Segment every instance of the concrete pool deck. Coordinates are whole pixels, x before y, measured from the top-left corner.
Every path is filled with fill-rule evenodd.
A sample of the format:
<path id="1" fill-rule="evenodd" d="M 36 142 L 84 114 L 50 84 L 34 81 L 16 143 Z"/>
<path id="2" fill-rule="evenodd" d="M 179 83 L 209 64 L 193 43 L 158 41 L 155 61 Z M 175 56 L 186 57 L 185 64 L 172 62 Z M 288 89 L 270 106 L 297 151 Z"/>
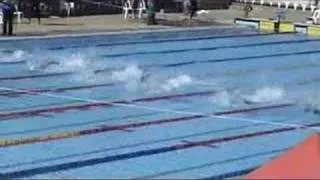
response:
<path id="1" fill-rule="evenodd" d="M 110 32 L 137 30 L 170 29 L 177 27 L 187 27 L 215 25 L 219 26 L 222 25 L 228 25 L 233 24 L 236 17 L 243 17 L 242 5 L 235 3 L 227 10 L 214 10 L 210 11 L 206 14 L 199 15 L 191 24 L 185 24 L 184 17 L 181 13 L 157 14 L 159 25 L 148 26 L 141 20 L 125 20 L 121 14 L 113 15 L 81 16 L 83 17 L 55 18 L 42 18 L 40 26 L 35 19 L 32 19 L 30 25 L 27 19 L 23 19 L 21 24 L 18 24 L 15 28 L 15 34 L 18 36 L 41 36 L 63 34 L 89 33 Z M 249 16 L 259 18 L 274 18 L 274 13 L 277 8 L 258 6 L 253 6 L 254 10 Z M 286 15 L 286 21 L 303 22 L 311 15 L 310 11 L 303 12 L 299 10 L 288 9 Z"/>

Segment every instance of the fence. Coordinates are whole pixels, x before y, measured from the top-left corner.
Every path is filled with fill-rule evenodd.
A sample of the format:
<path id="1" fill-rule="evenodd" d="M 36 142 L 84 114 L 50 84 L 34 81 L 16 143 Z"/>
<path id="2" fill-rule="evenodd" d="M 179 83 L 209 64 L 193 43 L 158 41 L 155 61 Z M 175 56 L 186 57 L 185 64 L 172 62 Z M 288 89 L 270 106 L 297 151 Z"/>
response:
<path id="1" fill-rule="evenodd" d="M 313 11 L 319 4 L 319 0 L 234 0 L 235 2 L 246 3 L 250 3 L 260 5 L 276 6 L 279 8 L 287 8 L 300 9 L 304 11 L 306 10 L 310 10 Z"/>

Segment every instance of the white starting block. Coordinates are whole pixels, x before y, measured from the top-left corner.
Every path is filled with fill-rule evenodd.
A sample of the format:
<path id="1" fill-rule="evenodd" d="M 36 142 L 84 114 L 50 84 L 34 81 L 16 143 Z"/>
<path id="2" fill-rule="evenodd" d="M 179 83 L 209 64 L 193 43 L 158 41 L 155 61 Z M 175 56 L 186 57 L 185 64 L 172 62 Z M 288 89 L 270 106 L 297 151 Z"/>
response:
<path id="1" fill-rule="evenodd" d="M 70 4 L 66 2 L 65 4 L 64 2 L 64 9 L 66 10 L 67 16 L 68 17 L 69 17 L 71 12 L 70 5 Z"/>
<path id="2" fill-rule="evenodd" d="M 124 19 L 128 19 L 130 11 L 131 11 L 132 15 L 133 16 L 134 16 L 134 12 L 132 4 L 133 4 L 133 1 L 129 0 L 126 0 L 123 5 Z"/>
<path id="3" fill-rule="evenodd" d="M 143 13 L 145 13 L 147 9 L 146 6 L 146 4 L 144 0 L 140 0 L 138 8 L 139 15 L 138 13 L 138 18 L 141 19 L 143 18 Z"/>
<path id="4" fill-rule="evenodd" d="M 67 2 L 65 3 L 64 4 L 64 9 L 66 10 L 67 16 L 67 17 L 71 16 L 71 12 L 74 10 L 75 6 L 74 2 L 68 2 L 70 3 Z"/>
<path id="5" fill-rule="evenodd" d="M 74 9 L 75 7 L 75 3 L 73 2 L 69 2 L 70 9 Z"/>
<path id="6" fill-rule="evenodd" d="M 23 12 L 19 11 L 15 11 L 17 12 L 14 12 L 14 14 L 17 18 L 17 23 L 21 23 L 22 15 L 23 17 Z"/>
<path id="7" fill-rule="evenodd" d="M 307 19 L 312 22 L 309 23 L 316 24 L 320 24 L 320 9 L 316 9 L 316 11 L 315 9 L 311 17 L 310 17 Z"/>
<path id="8" fill-rule="evenodd" d="M 145 13 L 147 9 L 146 6 L 145 0 L 126 0 L 123 5 L 123 8 L 124 18 L 127 19 L 129 18 L 129 14 L 131 13 L 132 17 L 135 18 L 135 8 L 134 10 L 133 5 L 134 1 L 139 1 L 137 10 L 138 12 L 138 17 L 139 19 L 143 18 L 143 13 Z"/>

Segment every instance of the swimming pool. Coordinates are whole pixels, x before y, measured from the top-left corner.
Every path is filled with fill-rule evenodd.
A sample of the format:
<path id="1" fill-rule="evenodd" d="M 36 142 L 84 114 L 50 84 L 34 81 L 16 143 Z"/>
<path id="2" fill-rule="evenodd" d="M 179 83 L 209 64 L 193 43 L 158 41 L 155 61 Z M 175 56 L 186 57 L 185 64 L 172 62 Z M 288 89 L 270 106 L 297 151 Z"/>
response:
<path id="1" fill-rule="evenodd" d="M 319 96 L 320 39 L 292 33 L 266 34 L 240 27 L 227 26 L 219 28 L 210 28 L 133 33 L 118 33 L 106 35 L 35 39 L 5 40 L 0 42 L 0 159 L 0 177 L 27 178 L 203 178 L 237 177 L 245 174 L 299 142 L 311 133 L 319 130 L 319 116 L 315 113 L 308 111 L 308 107 L 317 105 Z"/>

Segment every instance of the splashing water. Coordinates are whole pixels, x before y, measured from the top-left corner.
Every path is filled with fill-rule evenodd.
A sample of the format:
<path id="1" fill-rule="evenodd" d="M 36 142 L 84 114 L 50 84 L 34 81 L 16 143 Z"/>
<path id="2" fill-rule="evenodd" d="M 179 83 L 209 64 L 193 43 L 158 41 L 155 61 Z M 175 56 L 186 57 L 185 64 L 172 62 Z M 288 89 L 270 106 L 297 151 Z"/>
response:
<path id="1" fill-rule="evenodd" d="M 84 55 L 83 53 L 79 53 L 65 54 L 60 54 L 53 56 L 50 54 L 46 56 L 45 55 L 39 56 L 38 53 L 33 53 L 33 57 L 28 60 L 27 63 L 28 69 L 31 71 L 36 71 L 53 73 L 64 72 L 72 72 L 71 80 L 81 81 L 88 82 L 98 82 L 108 80 L 107 76 L 102 76 L 102 74 L 96 74 L 95 71 L 105 67 L 105 64 L 100 61 L 96 61 L 96 56 L 89 54 Z"/>
<path id="2" fill-rule="evenodd" d="M 166 83 L 161 86 L 162 89 L 168 92 L 170 92 L 175 89 L 185 86 L 190 85 L 192 82 L 192 80 L 190 76 L 186 75 L 180 75 L 174 78 L 171 78 L 166 81 Z"/>
<path id="3" fill-rule="evenodd" d="M 27 55 L 25 51 L 21 50 L 15 50 L 14 52 L 9 55 L 0 55 L 2 56 L 1 58 L 1 62 L 18 62 L 23 60 Z"/>
<path id="4" fill-rule="evenodd" d="M 219 108 L 228 108 L 232 106 L 233 105 L 232 96 L 228 91 L 224 90 L 225 91 L 218 92 L 212 96 L 211 96 L 209 100 L 210 100 L 211 103 L 215 103 L 213 104 Z"/>
<path id="5" fill-rule="evenodd" d="M 154 74 L 150 72 L 143 72 L 140 80 L 140 84 L 145 93 L 150 94 L 156 94 L 160 93 L 167 92 L 167 93 L 177 89 L 185 87 L 193 83 L 193 79 L 190 76 L 186 75 L 180 75 L 172 77 L 168 77 L 168 75 L 166 74 Z"/>
<path id="6" fill-rule="evenodd" d="M 284 89 L 277 87 L 262 87 L 264 88 L 257 89 L 253 95 L 244 95 L 243 98 L 245 102 L 249 104 L 260 103 L 266 103 L 275 102 L 283 99 L 286 93 Z"/>
<path id="7" fill-rule="evenodd" d="M 13 52 L 12 56 L 14 60 L 20 60 L 24 57 L 25 53 L 23 50 L 17 50 Z"/>
<path id="8" fill-rule="evenodd" d="M 117 81 L 124 82 L 128 90 L 136 90 L 139 88 L 140 82 L 143 76 L 143 72 L 138 66 L 134 65 L 130 65 L 126 67 L 123 70 L 113 71 L 111 75 L 112 80 Z"/>
<path id="9" fill-rule="evenodd" d="M 79 72 L 86 70 L 89 65 L 90 62 L 88 61 L 86 61 L 86 57 L 85 57 L 80 54 L 72 54 L 69 60 L 63 61 L 61 61 L 59 66 L 60 70 L 64 71 Z"/>
<path id="10" fill-rule="evenodd" d="M 73 79 L 77 81 L 82 81 L 95 83 L 100 82 L 105 82 L 110 80 L 111 79 L 107 77 L 109 76 L 105 76 L 102 74 L 96 74 L 95 71 L 101 68 L 105 67 L 103 63 L 96 61 L 95 56 L 88 56 L 78 53 L 76 54 L 72 54 L 69 60 L 65 60 L 58 65 L 58 70 L 62 71 L 66 71 L 73 72 L 74 74 Z"/>

